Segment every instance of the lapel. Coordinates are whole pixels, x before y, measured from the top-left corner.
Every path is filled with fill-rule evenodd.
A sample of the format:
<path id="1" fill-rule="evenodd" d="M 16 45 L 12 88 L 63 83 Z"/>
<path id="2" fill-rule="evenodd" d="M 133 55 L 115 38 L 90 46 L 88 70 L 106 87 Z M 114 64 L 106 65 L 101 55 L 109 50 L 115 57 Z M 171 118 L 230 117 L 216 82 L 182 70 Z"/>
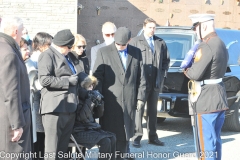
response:
<path id="1" fill-rule="evenodd" d="M 20 60 L 24 65 L 25 67 L 25 63 L 22 57 L 20 50 L 19 51 L 17 47 L 15 48 L 16 47 L 13 48 L 16 54 L 19 58 Z"/>
<path id="2" fill-rule="evenodd" d="M 78 57 L 77 53 L 69 52 L 68 55 L 71 61 L 72 62 L 77 73 L 79 73 L 83 71 L 84 71 L 84 67 L 82 61 L 77 58 Z"/>
<path id="3" fill-rule="evenodd" d="M 160 52 L 161 46 L 159 43 L 160 42 L 159 38 L 157 38 L 154 34 L 153 38 L 154 42 L 154 53 L 162 53 Z M 158 54 L 157 56 L 159 56 Z"/>
<path id="4" fill-rule="evenodd" d="M 54 48 L 51 46 L 50 45 L 49 49 L 52 50 L 53 53 L 58 56 L 59 60 L 60 59 L 65 63 L 66 67 L 70 73 L 71 72 L 73 75 L 71 68 L 70 68 L 66 59 L 64 56 L 65 55 L 63 55 Z"/>
<path id="5" fill-rule="evenodd" d="M 111 53 L 113 57 L 113 59 L 114 59 L 121 70 L 121 71 L 125 72 L 124 69 L 123 65 L 118 52 L 116 48 L 114 42 L 112 45 L 111 43 L 111 47 L 112 53 Z"/>
<path id="6" fill-rule="evenodd" d="M 128 45 L 127 48 L 128 54 L 126 66 L 126 72 L 132 59 L 132 53 L 134 53 L 133 49 L 132 51 L 133 48 Z"/>
<path id="7" fill-rule="evenodd" d="M 141 40 L 143 45 L 144 45 L 149 49 L 151 49 L 145 37 L 144 36 L 143 32 L 140 36 L 140 42 Z"/>

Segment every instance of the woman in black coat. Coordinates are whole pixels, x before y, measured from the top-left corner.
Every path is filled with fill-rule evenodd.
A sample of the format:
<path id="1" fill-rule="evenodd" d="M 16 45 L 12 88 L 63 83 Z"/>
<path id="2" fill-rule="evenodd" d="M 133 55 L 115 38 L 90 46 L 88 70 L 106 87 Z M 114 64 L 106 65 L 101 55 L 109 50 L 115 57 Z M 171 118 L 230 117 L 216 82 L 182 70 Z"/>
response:
<path id="1" fill-rule="evenodd" d="M 72 48 L 72 52 L 74 56 L 78 59 L 80 64 L 84 70 L 85 73 L 88 74 L 89 74 L 90 70 L 89 61 L 86 55 L 86 46 L 87 44 L 85 39 L 82 35 L 78 34 L 75 34 L 74 37 L 75 37 L 75 41 L 73 46 Z"/>
<path id="2" fill-rule="evenodd" d="M 89 149 L 96 145 L 96 144 L 100 146 L 99 150 L 100 154 L 101 155 L 105 157 L 98 157 L 99 160 L 107 160 L 112 159 L 110 160 L 115 160 L 116 143 L 116 139 L 115 134 L 102 130 L 100 125 L 99 124 L 95 122 L 95 118 L 99 118 L 103 115 L 104 109 L 104 104 L 102 98 L 103 98 L 101 94 L 97 91 L 93 91 L 92 89 L 96 86 L 97 82 L 97 80 L 94 76 L 90 76 L 84 73 L 80 73 L 79 76 L 79 80 L 81 83 L 81 87 L 87 90 L 88 90 L 88 95 L 87 97 L 82 99 L 80 95 L 79 98 L 79 102 L 77 110 L 76 118 L 73 130 L 73 133 L 72 133 L 78 144 L 80 144 L 85 147 Z"/>

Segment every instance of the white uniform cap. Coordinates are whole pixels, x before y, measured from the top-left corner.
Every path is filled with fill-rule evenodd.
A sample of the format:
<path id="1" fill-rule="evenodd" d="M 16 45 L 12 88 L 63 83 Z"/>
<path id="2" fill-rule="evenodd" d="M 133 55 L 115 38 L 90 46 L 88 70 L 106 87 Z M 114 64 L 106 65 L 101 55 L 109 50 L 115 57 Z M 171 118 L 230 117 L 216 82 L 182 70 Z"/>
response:
<path id="1" fill-rule="evenodd" d="M 215 15 L 213 14 L 192 14 L 194 15 L 190 15 L 189 17 L 192 21 L 192 23 L 201 22 L 205 22 L 210 20 L 214 20 Z"/>

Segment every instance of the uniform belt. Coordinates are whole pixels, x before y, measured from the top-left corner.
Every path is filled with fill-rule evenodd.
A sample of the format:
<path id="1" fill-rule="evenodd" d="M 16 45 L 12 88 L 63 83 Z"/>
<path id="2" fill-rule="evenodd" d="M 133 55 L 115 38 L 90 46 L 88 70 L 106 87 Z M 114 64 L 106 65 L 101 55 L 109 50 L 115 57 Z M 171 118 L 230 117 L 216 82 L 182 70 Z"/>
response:
<path id="1" fill-rule="evenodd" d="M 210 84 L 216 84 L 222 82 L 222 78 L 218 78 L 220 79 L 210 79 L 201 81 L 201 85 Z"/>

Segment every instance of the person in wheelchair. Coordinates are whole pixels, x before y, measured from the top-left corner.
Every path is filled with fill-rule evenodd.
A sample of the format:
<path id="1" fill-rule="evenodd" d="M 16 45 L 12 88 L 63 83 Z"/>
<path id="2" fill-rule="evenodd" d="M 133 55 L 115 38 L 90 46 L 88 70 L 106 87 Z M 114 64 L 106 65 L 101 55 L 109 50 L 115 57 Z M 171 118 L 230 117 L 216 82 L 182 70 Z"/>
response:
<path id="1" fill-rule="evenodd" d="M 103 115 L 104 109 L 104 104 L 103 97 L 97 90 L 93 90 L 94 88 L 97 84 L 98 83 L 96 77 L 87 74 L 83 72 L 82 71 L 79 75 L 79 79 L 81 86 L 85 90 L 84 93 L 87 89 L 88 95 L 84 98 L 81 97 L 83 96 L 79 96 L 79 104 L 76 113 L 76 117 L 72 135 L 73 135 L 78 144 L 79 144 L 89 149 L 96 145 L 99 145 L 99 151 L 102 156 L 97 159 L 109 159 L 114 160 L 115 158 L 116 142 L 116 138 L 114 133 L 109 132 L 102 130 L 100 124 L 96 123 L 95 118 L 99 118 Z M 103 157 L 105 158 L 100 158 Z"/>

